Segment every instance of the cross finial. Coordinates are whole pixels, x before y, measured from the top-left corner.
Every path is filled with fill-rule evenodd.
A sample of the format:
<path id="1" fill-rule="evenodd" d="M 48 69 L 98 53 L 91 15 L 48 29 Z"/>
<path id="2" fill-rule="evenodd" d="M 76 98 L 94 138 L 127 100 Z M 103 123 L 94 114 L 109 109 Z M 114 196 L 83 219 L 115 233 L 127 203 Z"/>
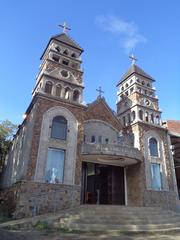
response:
<path id="1" fill-rule="evenodd" d="M 138 58 L 134 58 L 136 57 L 132 54 L 132 55 L 128 57 L 131 59 L 132 63 L 132 65 L 136 63 L 137 59 Z"/>
<path id="2" fill-rule="evenodd" d="M 63 33 L 66 33 L 68 31 L 66 30 L 71 30 L 64 21 L 63 25 L 57 25 L 62 28 L 63 28 Z"/>
<path id="3" fill-rule="evenodd" d="M 101 87 L 98 87 L 100 88 L 95 90 L 99 93 L 98 97 L 101 98 L 102 97 L 102 93 L 104 93 L 104 91 L 102 91 Z"/>

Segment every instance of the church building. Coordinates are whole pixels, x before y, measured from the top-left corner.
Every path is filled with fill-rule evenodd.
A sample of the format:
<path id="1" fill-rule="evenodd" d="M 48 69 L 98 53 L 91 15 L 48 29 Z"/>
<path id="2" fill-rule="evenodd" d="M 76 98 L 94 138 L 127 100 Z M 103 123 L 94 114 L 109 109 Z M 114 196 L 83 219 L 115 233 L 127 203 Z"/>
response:
<path id="1" fill-rule="evenodd" d="M 83 100 L 84 87 L 81 55 L 83 50 L 66 32 L 67 27 L 65 25 L 63 33 L 51 37 L 41 57 L 41 64 L 32 95 L 32 99 L 26 112 L 24 120 L 20 126 L 13 140 L 12 146 L 7 157 L 1 181 L 0 199 L 4 210 L 17 218 L 29 216 L 71 208 L 84 204 L 110 204 L 130 206 L 159 206 L 168 209 L 176 209 L 178 202 L 177 184 L 173 156 L 171 150 L 171 141 L 167 127 L 162 124 L 158 102 L 153 85 L 155 80 L 135 64 L 136 59 L 132 56 L 132 64 L 117 84 L 117 112 L 112 111 L 105 100 L 100 89 L 98 98 L 90 104 L 85 104 Z"/>

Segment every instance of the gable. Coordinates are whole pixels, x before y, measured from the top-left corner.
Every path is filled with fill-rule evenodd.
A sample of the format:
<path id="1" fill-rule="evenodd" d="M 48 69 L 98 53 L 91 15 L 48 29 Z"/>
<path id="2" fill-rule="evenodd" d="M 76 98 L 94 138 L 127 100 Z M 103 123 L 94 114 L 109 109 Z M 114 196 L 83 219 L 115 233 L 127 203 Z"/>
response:
<path id="1" fill-rule="evenodd" d="M 87 110 L 85 112 L 85 120 L 95 119 L 100 120 L 101 120 L 108 123 L 113 126 L 113 127 L 119 131 L 123 128 L 120 122 L 116 116 L 107 104 L 103 98 L 99 98 L 101 99 L 98 99 L 94 102 L 88 106 Z"/>

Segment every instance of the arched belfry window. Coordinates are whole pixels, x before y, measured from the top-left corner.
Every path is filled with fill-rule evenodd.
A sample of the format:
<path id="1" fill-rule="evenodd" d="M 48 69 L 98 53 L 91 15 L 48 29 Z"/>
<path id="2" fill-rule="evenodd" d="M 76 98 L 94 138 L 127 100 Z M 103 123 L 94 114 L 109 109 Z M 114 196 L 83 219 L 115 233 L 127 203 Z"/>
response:
<path id="1" fill-rule="evenodd" d="M 79 98 L 80 94 L 78 90 L 75 90 L 73 93 L 73 101 L 79 102 Z"/>
<path id="2" fill-rule="evenodd" d="M 141 110 L 139 110 L 139 119 L 142 120 L 143 120 L 143 111 Z"/>
<path id="3" fill-rule="evenodd" d="M 52 90 L 52 86 L 53 86 L 52 82 L 48 81 L 47 81 L 45 85 L 45 92 L 49 94 L 51 94 Z"/>
<path id="4" fill-rule="evenodd" d="M 64 98 L 67 100 L 71 99 L 70 98 L 70 94 L 71 90 L 68 86 L 66 89 L 65 87 L 65 91 Z"/>
<path id="5" fill-rule="evenodd" d="M 149 141 L 149 147 L 150 155 L 153 156 L 158 157 L 158 144 L 156 139 L 154 138 L 150 138 Z"/>
<path id="6" fill-rule="evenodd" d="M 59 83 L 56 87 L 56 96 L 61 97 L 61 92 L 62 88 L 60 84 Z"/>
<path id="7" fill-rule="evenodd" d="M 54 138 L 62 140 L 66 140 L 67 134 L 67 120 L 62 116 L 57 116 L 53 118 L 51 132 L 51 138 Z"/>

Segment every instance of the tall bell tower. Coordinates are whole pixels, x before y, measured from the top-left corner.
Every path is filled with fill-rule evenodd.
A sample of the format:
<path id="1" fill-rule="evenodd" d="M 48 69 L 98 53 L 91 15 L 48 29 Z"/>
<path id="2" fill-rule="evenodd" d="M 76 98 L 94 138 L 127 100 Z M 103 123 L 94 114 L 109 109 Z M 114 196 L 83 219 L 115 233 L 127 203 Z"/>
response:
<path id="1" fill-rule="evenodd" d="M 84 86 L 83 85 L 82 78 L 83 72 L 81 68 L 81 54 L 83 50 L 77 43 L 68 36 L 67 30 L 70 30 L 64 22 L 64 25 L 59 25 L 64 28 L 62 33 L 54 36 L 50 39 L 48 44 L 41 57 L 41 63 L 39 72 L 37 76 L 36 83 L 35 87 L 33 91 L 33 97 L 37 93 L 41 93 L 46 96 L 55 98 L 66 102 L 70 102 L 80 104 L 82 104 L 83 100 L 83 90 Z"/>

